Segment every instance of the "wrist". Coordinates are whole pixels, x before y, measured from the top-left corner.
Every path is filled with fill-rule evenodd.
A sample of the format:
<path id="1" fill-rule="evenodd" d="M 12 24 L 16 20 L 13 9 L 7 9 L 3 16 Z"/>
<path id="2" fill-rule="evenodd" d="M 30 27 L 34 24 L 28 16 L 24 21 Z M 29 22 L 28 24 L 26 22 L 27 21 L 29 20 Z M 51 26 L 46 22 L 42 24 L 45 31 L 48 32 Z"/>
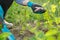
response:
<path id="1" fill-rule="evenodd" d="M 27 4 L 27 6 L 32 7 L 32 6 L 34 3 L 29 1 Z"/>

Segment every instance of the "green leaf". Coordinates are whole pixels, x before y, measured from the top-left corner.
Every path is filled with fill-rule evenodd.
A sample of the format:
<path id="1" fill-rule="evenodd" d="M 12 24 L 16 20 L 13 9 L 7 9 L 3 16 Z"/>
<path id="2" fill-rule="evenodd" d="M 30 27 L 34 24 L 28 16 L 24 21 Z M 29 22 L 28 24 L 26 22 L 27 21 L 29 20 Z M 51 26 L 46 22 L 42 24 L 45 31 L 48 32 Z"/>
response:
<path id="1" fill-rule="evenodd" d="M 57 40 L 60 40 L 60 31 L 57 35 Z"/>
<path id="2" fill-rule="evenodd" d="M 0 40 L 4 40 L 12 33 L 7 32 L 5 33 L 0 34 Z"/>
<path id="3" fill-rule="evenodd" d="M 36 40 L 36 38 L 35 37 L 31 37 L 30 40 Z"/>
<path id="4" fill-rule="evenodd" d="M 47 40 L 55 40 L 57 39 L 53 36 L 49 36 L 48 38 L 47 36 Z"/>
<path id="5" fill-rule="evenodd" d="M 35 35 L 37 36 L 35 37 L 42 38 L 44 37 L 44 32 L 40 31 L 38 33 L 37 31 Z"/>
<path id="6" fill-rule="evenodd" d="M 52 29 L 54 30 L 48 30 L 50 31 L 46 32 L 45 36 L 51 36 L 57 34 L 58 30 L 56 29 Z"/>

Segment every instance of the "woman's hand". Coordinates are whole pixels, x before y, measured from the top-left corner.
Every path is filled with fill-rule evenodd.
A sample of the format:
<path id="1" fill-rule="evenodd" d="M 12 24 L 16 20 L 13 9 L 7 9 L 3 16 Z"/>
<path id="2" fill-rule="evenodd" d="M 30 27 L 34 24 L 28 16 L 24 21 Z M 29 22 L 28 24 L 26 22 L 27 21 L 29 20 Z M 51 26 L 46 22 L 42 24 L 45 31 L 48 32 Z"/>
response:
<path id="1" fill-rule="evenodd" d="M 41 6 L 37 4 L 33 4 L 32 7 L 31 7 L 34 13 L 40 13 L 41 14 L 46 12 L 46 10 Z"/>

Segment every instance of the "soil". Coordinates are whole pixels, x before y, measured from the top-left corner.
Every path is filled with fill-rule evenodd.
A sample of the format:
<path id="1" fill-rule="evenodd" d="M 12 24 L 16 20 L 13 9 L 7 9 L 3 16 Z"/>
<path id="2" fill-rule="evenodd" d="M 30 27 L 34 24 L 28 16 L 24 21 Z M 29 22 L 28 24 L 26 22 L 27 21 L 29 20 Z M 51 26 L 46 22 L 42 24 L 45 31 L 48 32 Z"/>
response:
<path id="1" fill-rule="evenodd" d="M 22 30 L 18 27 L 10 29 L 11 31 L 14 35 L 16 39 L 17 40 L 23 40 L 24 37 L 30 37 L 34 35 L 34 34 L 27 30 L 25 30 L 23 34 L 20 34 L 20 30 Z"/>
<path id="2" fill-rule="evenodd" d="M 21 28 L 22 27 L 15 26 L 15 28 L 10 29 L 11 31 L 14 35 L 16 39 L 17 40 L 23 40 L 24 37 L 31 37 L 35 34 L 33 32 L 32 34 L 29 30 L 25 30 L 23 34 L 20 34 Z M 45 34 L 48 30 L 49 29 L 42 27 L 44 25 L 42 21 L 41 26 L 39 29 L 40 30 L 42 30 Z M 53 24 L 56 26 L 56 24 L 54 22 Z M 33 27 L 35 24 L 32 25 L 31 23 L 30 23 Z M 60 25 L 60 24 L 59 23 L 59 25 Z"/>

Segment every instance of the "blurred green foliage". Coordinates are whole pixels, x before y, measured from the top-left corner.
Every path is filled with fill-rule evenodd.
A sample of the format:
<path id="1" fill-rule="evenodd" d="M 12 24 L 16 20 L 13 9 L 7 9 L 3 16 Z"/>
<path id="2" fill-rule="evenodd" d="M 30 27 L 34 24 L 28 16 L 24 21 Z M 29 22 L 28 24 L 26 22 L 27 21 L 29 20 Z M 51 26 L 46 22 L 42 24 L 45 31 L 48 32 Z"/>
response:
<path id="1" fill-rule="evenodd" d="M 24 6 L 17 4 L 14 2 L 10 8 L 7 13 L 6 20 L 10 22 L 14 23 L 14 25 L 20 27 L 21 29 L 20 34 L 24 34 L 24 31 L 27 30 L 34 34 L 33 36 L 29 37 L 24 37 L 24 39 L 22 40 L 60 40 L 60 0 L 31 0 L 34 2 L 38 3 L 38 4 L 43 6 L 46 10 L 47 11 L 43 14 L 36 14 L 32 12 L 31 8 L 30 8 L 26 6 Z"/>
<path id="2" fill-rule="evenodd" d="M 8 36 L 12 33 L 6 32 L 1 34 L 0 35 L 0 40 L 7 40 Z"/>

